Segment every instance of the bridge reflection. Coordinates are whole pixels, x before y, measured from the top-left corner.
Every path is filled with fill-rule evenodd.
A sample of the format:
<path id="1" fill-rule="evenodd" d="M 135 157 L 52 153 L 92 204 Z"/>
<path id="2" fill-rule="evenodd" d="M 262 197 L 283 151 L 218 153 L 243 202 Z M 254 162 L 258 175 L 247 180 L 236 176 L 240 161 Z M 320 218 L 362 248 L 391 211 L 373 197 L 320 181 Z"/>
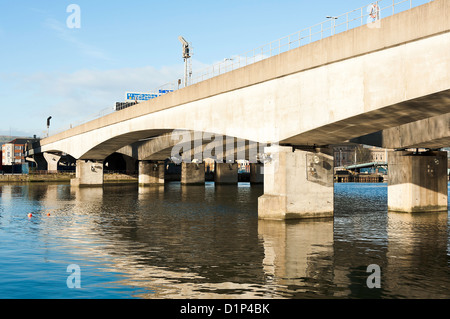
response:
<path id="1" fill-rule="evenodd" d="M 376 184 L 360 188 L 356 184 L 352 191 L 337 188 L 338 205 L 334 218 L 315 221 L 278 221 L 258 220 L 256 203 L 263 187 L 249 185 L 216 187 L 208 183 L 203 187 L 184 187 L 177 183 L 171 183 L 164 186 L 139 188 L 135 185 L 106 185 L 102 188 L 71 188 L 67 184 L 43 185 L 0 185 L 0 229 L 8 231 L 29 209 L 33 210 L 33 228 L 24 227 L 14 230 L 20 232 L 32 231 L 36 240 L 42 241 L 46 255 L 52 256 L 57 251 L 63 252 L 63 257 L 49 262 L 79 264 L 88 278 L 90 272 L 100 273 L 110 286 L 135 288 L 134 297 L 149 298 L 314 298 L 319 297 L 344 298 L 381 297 L 448 298 L 448 259 L 449 251 L 448 214 L 409 214 L 387 213 L 386 205 L 375 207 L 378 200 L 370 201 L 371 193 L 385 198 L 387 190 Z M 374 263 L 381 267 L 382 289 L 371 289 L 366 286 L 367 267 Z M 359 193 L 357 206 L 353 201 L 355 193 Z M 90 290 L 87 278 L 83 285 Z"/>

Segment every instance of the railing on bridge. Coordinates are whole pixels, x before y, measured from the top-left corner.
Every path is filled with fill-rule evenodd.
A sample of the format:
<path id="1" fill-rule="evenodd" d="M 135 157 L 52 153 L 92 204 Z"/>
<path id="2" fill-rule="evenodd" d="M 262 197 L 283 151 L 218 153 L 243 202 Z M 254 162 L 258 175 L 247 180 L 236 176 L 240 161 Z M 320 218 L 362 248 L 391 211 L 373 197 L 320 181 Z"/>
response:
<path id="1" fill-rule="evenodd" d="M 434 0 L 380 0 L 341 15 L 330 17 L 325 21 L 276 40 L 262 46 L 238 55 L 232 57 L 201 70 L 197 74 L 189 83 L 191 85 L 268 58 L 299 47 L 354 28 L 375 23 L 381 19 L 426 3 Z"/>
<path id="2" fill-rule="evenodd" d="M 197 72 L 194 72 L 196 77 L 191 77 L 188 82 L 189 86 L 220 75 L 246 66 L 291 50 L 357 27 L 374 24 L 384 18 L 410 9 L 435 0 L 378 0 L 367 5 L 343 14 L 336 16 L 327 17 L 328 19 L 322 22 L 271 42 L 242 54 L 233 56 Z M 71 128 L 114 112 L 114 107 L 109 107 L 102 110 L 86 119 L 71 126 Z M 178 80 L 171 83 L 167 83 L 158 88 L 170 86 L 174 90 L 178 90 Z"/>

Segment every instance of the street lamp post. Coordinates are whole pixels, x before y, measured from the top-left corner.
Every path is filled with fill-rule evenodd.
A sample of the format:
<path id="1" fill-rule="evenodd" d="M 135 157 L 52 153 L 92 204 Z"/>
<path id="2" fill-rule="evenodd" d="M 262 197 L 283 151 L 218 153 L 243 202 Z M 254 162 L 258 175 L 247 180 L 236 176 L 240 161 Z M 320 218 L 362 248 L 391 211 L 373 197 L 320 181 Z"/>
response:
<path id="1" fill-rule="evenodd" d="M 329 16 L 325 17 L 328 19 L 332 19 L 332 24 L 331 35 L 334 35 L 335 31 L 335 21 L 339 18 L 337 17 Z"/>
<path id="2" fill-rule="evenodd" d="M 47 118 L 47 137 L 49 137 L 49 133 L 50 121 L 52 118 L 51 116 Z"/>
<path id="3" fill-rule="evenodd" d="M 184 78 L 184 87 L 188 86 L 187 85 L 188 79 L 188 60 L 191 56 L 190 55 L 190 47 L 188 42 L 181 36 L 177 37 L 182 44 L 183 46 L 183 58 L 185 63 Z"/>

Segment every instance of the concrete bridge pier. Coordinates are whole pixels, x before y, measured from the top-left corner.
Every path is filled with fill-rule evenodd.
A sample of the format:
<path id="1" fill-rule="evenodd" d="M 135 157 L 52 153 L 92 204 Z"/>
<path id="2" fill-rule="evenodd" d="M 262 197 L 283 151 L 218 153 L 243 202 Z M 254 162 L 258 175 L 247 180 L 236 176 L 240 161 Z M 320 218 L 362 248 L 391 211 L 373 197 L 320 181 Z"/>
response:
<path id="1" fill-rule="evenodd" d="M 123 156 L 125 162 L 125 166 L 127 173 L 131 173 L 132 174 L 136 172 L 137 167 L 137 160 L 131 157 L 127 156 Z"/>
<path id="2" fill-rule="evenodd" d="M 215 165 L 214 180 L 215 183 L 220 184 L 237 184 L 238 182 L 238 164 L 236 163 L 217 163 L 216 161 Z"/>
<path id="3" fill-rule="evenodd" d="M 58 169 L 58 164 L 61 157 L 60 155 L 44 152 L 45 153 L 40 153 L 33 155 L 33 159 L 36 164 L 37 168 L 37 170 L 44 171 L 52 171 L 56 172 Z"/>
<path id="4" fill-rule="evenodd" d="M 164 184 L 165 172 L 164 162 L 144 161 L 139 161 L 138 182 L 140 186 L 144 186 L 157 185 Z"/>
<path id="5" fill-rule="evenodd" d="M 95 186 L 103 186 L 104 178 L 104 168 L 103 161 L 95 160 L 76 160 L 76 178 L 71 180 L 71 186 L 79 187 L 84 186 L 92 187 Z"/>
<path id="6" fill-rule="evenodd" d="M 274 146 L 265 148 L 266 159 L 264 165 L 264 193 L 258 200 L 258 215 L 260 219 L 279 219 L 277 220 L 316 218 L 333 217 L 334 211 L 333 157 L 324 153 L 324 150 L 317 152 L 297 150 L 293 151 L 293 147 Z"/>
<path id="7" fill-rule="evenodd" d="M 58 164 L 62 156 L 54 154 L 45 152 L 43 155 L 47 163 L 47 170 L 57 172 L 58 168 Z"/>
<path id="8" fill-rule="evenodd" d="M 35 154 L 29 158 L 26 159 L 33 162 L 36 164 L 36 169 L 40 171 L 47 170 L 48 166 L 47 162 L 44 157 L 42 152 L 37 154 Z"/>
<path id="9" fill-rule="evenodd" d="M 262 184 L 264 181 L 264 164 L 260 163 L 250 163 L 250 183 L 253 184 Z"/>
<path id="10" fill-rule="evenodd" d="M 205 164 L 203 163 L 187 163 L 183 162 L 181 165 L 181 184 L 188 185 L 201 185 L 205 183 Z"/>
<path id="11" fill-rule="evenodd" d="M 388 156 L 388 210 L 391 211 L 411 213 L 416 212 L 448 212 L 448 192 L 447 169 L 448 163 L 447 156 L 447 152 L 435 151 L 423 152 L 391 151 Z"/>

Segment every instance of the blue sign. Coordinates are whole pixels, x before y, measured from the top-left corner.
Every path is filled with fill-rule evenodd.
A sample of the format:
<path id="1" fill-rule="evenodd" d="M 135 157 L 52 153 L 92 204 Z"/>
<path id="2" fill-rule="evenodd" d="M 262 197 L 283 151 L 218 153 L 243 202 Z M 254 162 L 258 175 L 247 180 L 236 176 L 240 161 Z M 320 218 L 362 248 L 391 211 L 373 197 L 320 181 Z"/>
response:
<path id="1" fill-rule="evenodd" d="M 164 94 L 175 91 L 173 90 L 161 90 L 160 88 L 159 92 L 160 94 Z"/>
<path id="2" fill-rule="evenodd" d="M 159 94 L 151 93 L 127 93 L 126 95 L 126 99 L 129 100 L 133 100 L 144 101 L 149 100 L 155 98 L 159 96 Z"/>

